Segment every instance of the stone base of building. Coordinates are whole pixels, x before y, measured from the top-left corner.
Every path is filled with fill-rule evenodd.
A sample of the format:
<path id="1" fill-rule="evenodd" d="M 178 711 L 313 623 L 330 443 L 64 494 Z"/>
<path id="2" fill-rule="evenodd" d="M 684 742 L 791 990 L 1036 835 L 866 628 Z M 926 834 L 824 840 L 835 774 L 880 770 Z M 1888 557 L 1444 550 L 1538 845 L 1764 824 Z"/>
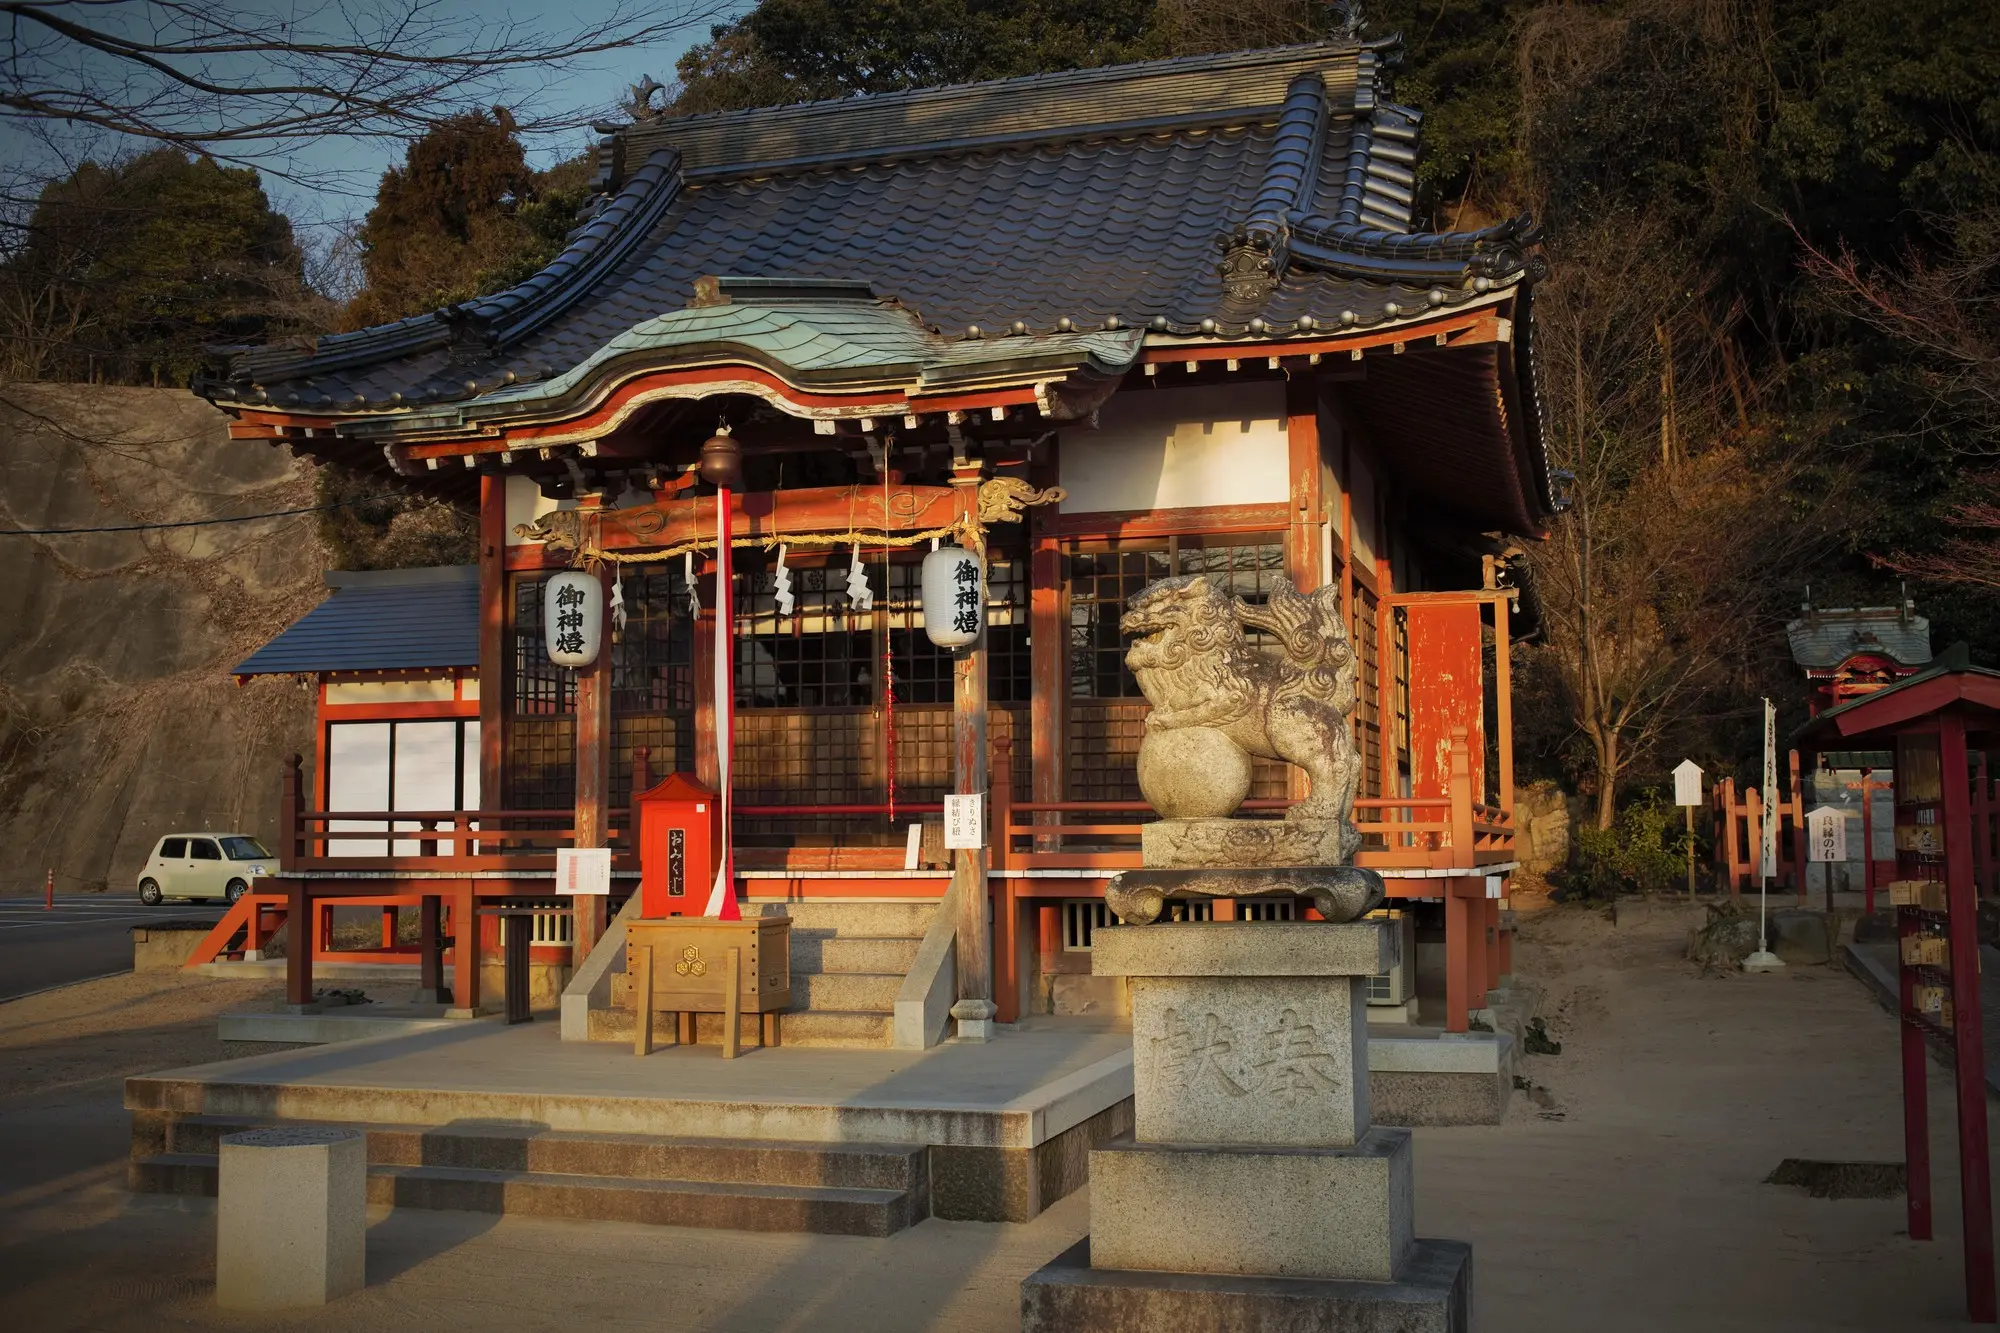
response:
<path id="1" fill-rule="evenodd" d="M 1419 1238 L 1397 1279 L 1390 1282 L 1266 1277 L 1092 1269 L 1088 1237 L 1022 1282 L 1022 1333 L 1196 1333 L 1464 1333 L 1470 1326 L 1472 1273 L 1470 1244 Z M 1200 1239 L 1190 1236 L 1190 1244 L 1198 1251 Z"/>

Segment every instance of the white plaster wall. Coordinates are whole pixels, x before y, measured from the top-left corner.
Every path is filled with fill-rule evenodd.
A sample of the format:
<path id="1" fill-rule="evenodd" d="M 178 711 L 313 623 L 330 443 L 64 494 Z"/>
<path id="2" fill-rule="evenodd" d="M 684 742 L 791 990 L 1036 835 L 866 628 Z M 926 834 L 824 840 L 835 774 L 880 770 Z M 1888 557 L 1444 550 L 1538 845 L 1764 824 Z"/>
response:
<path id="1" fill-rule="evenodd" d="M 1173 389 L 1136 389 L 1118 393 L 1101 409 L 1098 430 L 1064 434 L 1060 481 L 1067 494 L 1061 508 L 1071 514 L 1284 502 L 1289 496 L 1287 439 L 1283 384 L 1279 381 Z"/>

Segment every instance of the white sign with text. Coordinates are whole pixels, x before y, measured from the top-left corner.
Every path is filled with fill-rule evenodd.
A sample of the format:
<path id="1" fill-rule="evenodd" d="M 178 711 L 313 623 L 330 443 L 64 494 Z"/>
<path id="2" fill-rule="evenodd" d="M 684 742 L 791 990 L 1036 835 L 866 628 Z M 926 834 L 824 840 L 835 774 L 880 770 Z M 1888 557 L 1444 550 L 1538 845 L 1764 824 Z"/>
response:
<path id="1" fill-rule="evenodd" d="M 1833 806 L 1821 805 L 1807 815 L 1809 860 L 1813 862 L 1843 862 L 1847 861 L 1846 812 Z"/>
<path id="2" fill-rule="evenodd" d="M 982 793 L 948 794 L 944 796 L 944 823 L 945 847 L 949 850 L 978 850 L 986 845 Z"/>
<path id="3" fill-rule="evenodd" d="M 569 895 L 609 895 L 611 875 L 611 848 L 559 848 L 557 852 L 556 887 L 558 893 Z"/>

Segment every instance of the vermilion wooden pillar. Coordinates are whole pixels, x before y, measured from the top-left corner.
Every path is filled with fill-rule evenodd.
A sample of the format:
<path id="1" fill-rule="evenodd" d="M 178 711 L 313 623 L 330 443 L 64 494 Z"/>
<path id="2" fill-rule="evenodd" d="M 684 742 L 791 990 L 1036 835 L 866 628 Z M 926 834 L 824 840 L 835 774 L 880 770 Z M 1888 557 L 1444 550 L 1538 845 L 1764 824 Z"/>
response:
<path id="1" fill-rule="evenodd" d="M 1063 564 L 1059 540 L 1046 531 L 1052 507 L 1036 507 L 1030 511 L 1030 653 L 1031 685 L 1029 755 L 1032 799 L 1036 802 L 1057 802 L 1066 798 L 1064 676 L 1067 635 L 1064 624 Z M 1047 456 L 1031 463 L 1030 482 L 1039 489 L 1060 484 L 1058 440 L 1047 444 Z M 1056 850 L 1052 840 L 1039 850 Z M 1036 816 L 1036 822 L 1048 822 L 1049 816 Z"/>
<path id="2" fill-rule="evenodd" d="M 1474 910 L 1477 905 L 1472 895 L 1475 891 L 1483 893 L 1480 880 L 1456 877 L 1447 881 L 1445 903 L 1446 963 L 1446 1030 L 1452 1032 L 1469 1031 L 1469 1011 L 1471 1007 L 1470 981 L 1472 969 L 1471 948 L 1475 926 Z"/>
<path id="3" fill-rule="evenodd" d="M 696 781 L 713 792 L 720 788 L 720 757 L 716 734 L 714 661 L 716 625 L 714 603 L 710 598 L 695 618 L 693 639 L 694 735 L 694 761 Z"/>
<path id="4" fill-rule="evenodd" d="M 614 657 L 608 607 L 609 595 L 607 588 L 605 622 L 600 629 L 600 650 L 595 661 L 577 671 L 575 726 L 576 744 L 574 845 L 583 849 L 608 846 L 611 808 L 611 712 Z M 604 930 L 608 903 L 602 896 L 577 897 L 571 965 L 581 967 Z M 600 580 L 608 582 L 608 571 L 600 571 Z"/>
<path id="5" fill-rule="evenodd" d="M 453 944 L 452 952 L 454 1009 L 477 1015 L 481 1001 L 480 969 L 481 951 L 480 922 L 476 912 L 476 899 L 472 881 L 464 881 L 452 896 L 450 927 Z"/>
<path id="6" fill-rule="evenodd" d="M 506 670 L 505 633 L 508 590 L 505 566 L 506 536 L 506 477 L 486 474 L 480 478 L 479 543 L 479 638 L 478 642 L 480 807 L 492 809 L 507 809 L 504 769 L 505 684 L 503 677 Z M 460 845 L 456 850 L 461 856 L 470 850 Z"/>
<path id="7" fill-rule="evenodd" d="M 1983 1027 L 1976 915 L 1971 792 L 1964 716 L 1950 708 L 1939 716 L 1939 743 L 1946 891 L 1950 921 L 1951 982 L 1965 1274 L 1968 1316 L 1973 1322 L 1990 1323 L 1997 1321 Z"/>
<path id="8" fill-rule="evenodd" d="M 1903 1086 L 1907 1229 L 1912 1240 L 1932 1239 L 1932 1210 L 1928 1126 L 1927 1066 L 1924 1033 L 1915 1019 L 1915 973 L 1910 967 L 1899 967 L 1899 993 L 1900 1055 Z M 1912 914 L 1898 912 L 1899 951 L 1902 939 L 1919 933 L 1917 920 Z"/>
<path id="9" fill-rule="evenodd" d="M 982 1021 L 994 1017 L 994 980 L 988 848 L 952 850 L 953 876 L 951 893 L 957 915 L 955 949 L 957 1002 L 953 1015 L 961 1020 L 960 1037 L 969 1035 L 963 1020 Z M 954 793 L 982 795 L 989 815 L 992 807 L 989 777 L 987 636 L 983 623 L 979 635 L 969 646 L 953 651 Z M 981 468 L 977 463 L 954 467 L 953 486 L 977 487 L 981 479 Z M 987 551 L 978 550 L 983 577 Z"/>

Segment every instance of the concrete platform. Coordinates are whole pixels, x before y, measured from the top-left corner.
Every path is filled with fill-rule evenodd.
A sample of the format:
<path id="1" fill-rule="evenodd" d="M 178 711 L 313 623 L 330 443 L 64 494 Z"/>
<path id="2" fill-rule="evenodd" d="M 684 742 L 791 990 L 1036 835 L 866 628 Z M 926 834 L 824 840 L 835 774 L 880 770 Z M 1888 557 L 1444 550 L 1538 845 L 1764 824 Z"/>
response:
<path id="1" fill-rule="evenodd" d="M 445 1017 L 447 1006 L 366 1004 L 333 1008 L 318 1013 L 244 1012 L 225 1014 L 218 1019 L 218 1037 L 227 1044 L 236 1042 L 304 1045 L 320 1045 L 381 1037 L 405 1036 L 460 1027 L 467 1019 Z"/>
<path id="2" fill-rule="evenodd" d="M 926 1051 L 793 1049 L 751 1050 L 726 1063 L 713 1047 L 669 1048 L 639 1059 L 626 1047 L 561 1041 L 554 1021 L 513 1026 L 482 1020 L 444 1024 L 435 1029 L 254 1056 L 127 1079 L 125 1105 L 133 1116 L 135 1161 L 172 1137 L 173 1122 L 186 1116 L 243 1117 L 272 1122 L 442 1128 L 476 1122 L 599 1135 L 643 1135 L 808 1145 L 865 1144 L 915 1145 L 927 1152 L 932 1215 L 983 1220 L 1026 1220 L 1085 1182 L 1088 1150 L 1131 1127 L 1132 1063 L 1129 1034 L 1096 1026 L 1073 1029 L 1053 1024 L 1009 1032 L 990 1044 L 948 1044 Z"/>
<path id="3" fill-rule="evenodd" d="M 1025 1280 L 1021 1286 L 1022 1333 L 1209 1333 L 1212 1329 L 1262 1333 L 1465 1333 L 1469 1326 L 1472 1275 L 1470 1246 L 1461 1242 L 1419 1239 L 1396 1281 L 1387 1282 L 1091 1269 L 1088 1237 Z M 1197 1229 L 1187 1235 L 1190 1255 L 1198 1255 L 1204 1240 Z"/>

